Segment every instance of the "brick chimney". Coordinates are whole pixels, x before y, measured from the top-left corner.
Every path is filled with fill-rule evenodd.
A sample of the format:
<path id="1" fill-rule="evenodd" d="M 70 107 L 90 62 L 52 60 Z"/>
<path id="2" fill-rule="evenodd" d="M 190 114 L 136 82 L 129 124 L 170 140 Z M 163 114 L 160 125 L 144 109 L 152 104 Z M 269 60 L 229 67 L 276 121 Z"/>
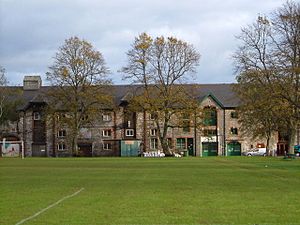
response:
<path id="1" fill-rule="evenodd" d="M 40 76 L 25 76 L 23 82 L 23 89 L 26 90 L 36 90 L 40 89 L 41 85 L 42 85 L 42 81 Z"/>

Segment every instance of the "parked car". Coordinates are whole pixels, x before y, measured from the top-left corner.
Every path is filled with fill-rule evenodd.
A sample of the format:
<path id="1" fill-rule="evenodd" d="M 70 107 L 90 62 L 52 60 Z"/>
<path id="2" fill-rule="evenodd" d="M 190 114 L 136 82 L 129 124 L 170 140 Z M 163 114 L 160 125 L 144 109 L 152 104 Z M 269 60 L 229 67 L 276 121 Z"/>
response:
<path id="1" fill-rule="evenodd" d="M 300 145 L 295 145 L 294 148 L 294 153 L 298 156 L 300 156 Z"/>
<path id="2" fill-rule="evenodd" d="M 244 152 L 243 151 L 243 155 L 250 156 L 266 156 L 266 148 L 254 148 L 256 149 L 252 149 L 248 151 Z"/>

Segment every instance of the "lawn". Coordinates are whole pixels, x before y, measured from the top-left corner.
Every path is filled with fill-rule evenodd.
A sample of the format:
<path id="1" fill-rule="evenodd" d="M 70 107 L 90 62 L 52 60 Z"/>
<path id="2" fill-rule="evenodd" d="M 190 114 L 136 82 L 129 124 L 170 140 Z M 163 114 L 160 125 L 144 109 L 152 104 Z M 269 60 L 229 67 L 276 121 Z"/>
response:
<path id="1" fill-rule="evenodd" d="M 62 201 L 22 224 L 130 224 L 300 224 L 300 159 L 288 161 L 281 158 L 257 157 L 209 157 L 203 158 L 187 157 L 185 158 L 42 158 L 10 159 L 0 158 L 0 224 L 16 224 L 62 199 Z M 81 192 L 71 197 L 64 199 L 82 188 Z"/>

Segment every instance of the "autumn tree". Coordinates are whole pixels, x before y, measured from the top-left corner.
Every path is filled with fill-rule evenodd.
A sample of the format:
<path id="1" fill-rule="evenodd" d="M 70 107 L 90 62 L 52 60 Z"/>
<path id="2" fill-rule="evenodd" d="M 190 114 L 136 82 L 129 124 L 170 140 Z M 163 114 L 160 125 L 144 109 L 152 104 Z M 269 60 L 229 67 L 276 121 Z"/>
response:
<path id="1" fill-rule="evenodd" d="M 288 118 L 291 112 L 288 107 L 284 112 L 282 109 L 287 106 L 287 102 L 277 97 L 271 94 L 266 86 L 257 81 L 259 79 L 253 79 L 261 74 L 249 73 L 247 74 L 243 74 L 243 76 L 239 77 L 238 84 L 234 86 L 234 90 L 238 95 L 242 103 L 238 109 L 239 118 L 239 122 L 241 125 L 241 130 L 244 135 L 252 137 L 254 139 L 258 138 L 262 138 L 266 140 L 266 154 L 269 155 L 270 145 L 270 140 L 273 134 L 281 128 L 283 127 L 286 121 L 282 120 L 282 117 L 286 116 Z M 249 81 L 250 77 L 252 78 L 251 82 Z M 268 98 L 265 96 L 269 96 Z"/>
<path id="2" fill-rule="evenodd" d="M 255 84 L 266 89 L 262 93 L 266 104 L 260 105 L 260 107 L 271 108 L 276 108 L 280 111 L 284 111 L 287 106 L 290 113 L 281 116 L 285 116 L 284 121 L 288 121 L 288 128 L 290 152 L 293 152 L 293 145 L 295 142 L 296 131 L 299 127 L 300 93 L 300 3 L 289 1 L 273 12 L 270 17 L 263 16 L 259 16 L 257 21 L 247 27 L 242 29 L 241 34 L 236 38 L 240 41 L 240 45 L 234 56 L 238 75 L 237 78 L 238 84 L 243 80 L 243 85 L 237 86 L 241 88 L 239 93 L 242 93 L 245 84 L 249 84 L 248 88 L 252 87 L 255 94 L 256 89 Z M 272 98 L 276 99 L 276 101 L 267 101 Z M 265 116 L 256 112 L 254 115 Z M 241 97 L 242 104 L 246 102 Z M 257 106 L 254 110 L 261 110 Z M 276 107 L 271 106 L 275 103 Z"/>
<path id="3" fill-rule="evenodd" d="M 70 131 L 69 136 L 71 140 L 71 150 L 74 155 L 78 154 L 78 138 L 81 127 L 82 128 L 95 119 L 95 118 L 102 109 L 109 106 L 112 98 L 104 90 L 111 82 L 107 77 L 108 71 L 102 54 L 98 51 L 88 42 L 77 37 L 72 37 L 64 41 L 66 42 L 60 47 L 54 58 L 54 62 L 47 74 L 47 78 L 53 86 L 52 90 L 47 93 L 49 106 L 48 112 L 52 112 L 52 114 L 59 115 L 52 118 L 59 118 L 61 123 L 65 123 Z M 64 116 L 58 116 L 62 114 Z"/>
<path id="4" fill-rule="evenodd" d="M 174 126 L 172 118 L 174 115 L 183 114 L 183 111 L 193 104 L 187 104 L 194 99 L 189 95 L 189 91 L 182 85 L 191 75 L 195 71 L 200 59 L 200 55 L 191 44 L 179 39 L 172 37 L 158 37 L 154 38 L 144 32 L 136 37 L 131 50 L 127 51 L 128 62 L 127 66 L 123 67 L 122 72 L 126 73 L 125 78 L 142 85 L 143 89 L 131 99 L 131 104 L 136 109 L 141 109 L 145 111 L 156 115 L 155 120 L 156 127 L 161 146 L 165 154 L 171 155 L 172 153 L 168 146 L 167 137 L 168 128 Z"/>

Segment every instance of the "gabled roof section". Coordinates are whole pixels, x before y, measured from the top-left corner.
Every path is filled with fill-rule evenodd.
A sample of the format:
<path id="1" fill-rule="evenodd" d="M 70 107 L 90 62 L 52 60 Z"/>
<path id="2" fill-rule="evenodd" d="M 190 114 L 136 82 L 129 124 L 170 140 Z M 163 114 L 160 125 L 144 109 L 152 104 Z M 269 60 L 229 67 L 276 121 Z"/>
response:
<path id="1" fill-rule="evenodd" d="M 238 97 L 234 91 L 233 88 L 235 84 L 198 84 L 196 87 L 196 92 L 198 96 L 199 101 L 203 100 L 203 99 L 209 95 L 213 96 L 214 100 L 217 100 L 218 104 L 222 105 L 224 109 L 225 108 L 235 108 L 239 106 L 240 105 L 240 101 Z"/>
<path id="2" fill-rule="evenodd" d="M 223 104 L 211 93 L 210 93 L 208 94 L 201 99 L 199 99 L 200 101 L 200 103 L 204 101 L 204 100 L 208 98 L 212 98 L 214 102 L 215 101 L 219 107 L 224 108 Z"/>
<path id="3" fill-rule="evenodd" d="M 239 106 L 240 102 L 237 96 L 233 90 L 234 84 L 184 84 L 185 89 L 191 92 L 191 96 L 192 95 L 199 99 L 199 101 L 203 101 L 205 98 L 210 97 L 219 105 L 223 108 L 235 108 Z M 21 93 L 11 98 L 17 98 L 23 102 L 19 105 L 18 110 L 26 110 L 32 104 L 38 104 L 46 102 L 46 98 L 47 92 L 51 89 L 56 88 L 49 86 L 43 86 L 38 90 L 23 90 L 23 88 L 19 86 L 20 87 L 8 87 L 12 90 Z M 107 93 L 113 96 L 115 105 L 119 105 L 125 101 L 129 101 L 132 96 L 142 93 L 143 87 L 142 85 L 128 85 L 114 85 L 110 86 L 106 89 Z"/>

